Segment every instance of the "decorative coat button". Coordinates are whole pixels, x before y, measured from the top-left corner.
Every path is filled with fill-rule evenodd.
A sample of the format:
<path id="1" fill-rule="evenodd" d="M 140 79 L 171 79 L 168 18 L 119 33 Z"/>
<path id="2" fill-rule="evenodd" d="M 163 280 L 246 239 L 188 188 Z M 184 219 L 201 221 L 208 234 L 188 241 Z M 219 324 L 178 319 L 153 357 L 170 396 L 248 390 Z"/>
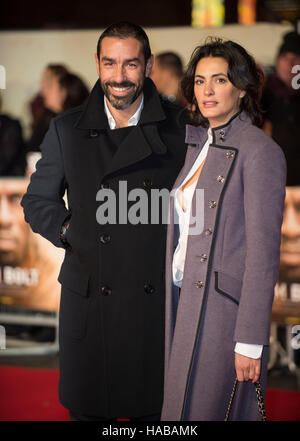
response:
<path id="1" fill-rule="evenodd" d="M 234 155 L 235 157 L 235 152 L 233 151 L 227 151 L 226 154 L 227 159 L 233 159 Z"/>
<path id="2" fill-rule="evenodd" d="M 143 185 L 145 188 L 149 188 L 148 189 L 152 187 L 152 180 L 150 178 L 146 178 L 143 183 Z"/>
<path id="3" fill-rule="evenodd" d="M 100 136 L 99 135 L 98 131 L 93 129 L 90 131 L 90 137 L 92 138 Z"/>
<path id="4" fill-rule="evenodd" d="M 207 228 L 205 231 L 205 235 L 207 236 L 211 235 L 213 231 L 212 228 Z"/>
<path id="5" fill-rule="evenodd" d="M 207 261 L 207 254 L 203 253 L 202 255 L 201 253 L 200 260 L 202 263 L 203 263 Z"/>
<path id="6" fill-rule="evenodd" d="M 108 287 L 107 286 L 103 286 L 101 289 L 101 294 L 105 296 L 111 295 L 112 294 L 112 290 Z"/>
<path id="7" fill-rule="evenodd" d="M 217 204 L 216 201 L 209 201 L 209 207 L 211 208 L 215 208 Z"/>
<path id="8" fill-rule="evenodd" d="M 224 183 L 225 180 L 224 176 L 220 175 L 217 177 L 217 181 L 220 183 Z"/>
<path id="9" fill-rule="evenodd" d="M 222 130 L 220 132 L 220 138 L 224 143 L 225 137 L 225 132 L 226 131 Z"/>
<path id="10" fill-rule="evenodd" d="M 200 289 L 204 286 L 204 283 L 201 281 L 197 281 L 195 284 L 196 287 Z"/>
<path id="11" fill-rule="evenodd" d="M 150 283 L 145 283 L 144 287 L 144 291 L 148 294 L 150 294 L 154 293 L 155 289 Z"/>
<path id="12" fill-rule="evenodd" d="M 101 189 L 106 189 L 110 188 L 110 187 L 109 183 L 105 182 L 107 183 L 102 183 L 101 185 Z"/>
<path id="13" fill-rule="evenodd" d="M 106 234 L 102 235 L 101 234 L 100 241 L 104 244 L 110 242 L 111 238 L 110 235 Z"/>

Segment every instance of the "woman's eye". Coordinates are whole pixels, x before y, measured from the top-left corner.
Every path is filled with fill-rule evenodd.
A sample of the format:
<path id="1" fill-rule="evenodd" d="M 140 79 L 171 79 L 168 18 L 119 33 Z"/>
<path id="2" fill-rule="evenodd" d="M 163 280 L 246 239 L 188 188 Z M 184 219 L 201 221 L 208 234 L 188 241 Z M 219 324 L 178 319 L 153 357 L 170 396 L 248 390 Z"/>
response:
<path id="1" fill-rule="evenodd" d="M 224 78 L 218 78 L 217 81 L 219 83 L 225 83 L 226 81 L 226 79 Z"/>
<path id="2" fill-rule="evenodd" d="M 195 85 L 196 83 L 198 85 L 203 84 L 203 80 L 198 79 L 195 81 Z"/>

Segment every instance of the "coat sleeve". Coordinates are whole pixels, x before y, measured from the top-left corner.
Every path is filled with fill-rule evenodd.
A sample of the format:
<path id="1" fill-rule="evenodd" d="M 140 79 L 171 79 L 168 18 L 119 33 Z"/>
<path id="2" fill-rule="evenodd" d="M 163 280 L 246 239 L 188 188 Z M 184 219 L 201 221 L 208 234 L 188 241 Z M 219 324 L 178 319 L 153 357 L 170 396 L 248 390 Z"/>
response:
<path id="1" fill-rule="evenodd" d="M 24 209 L 25 220 L 29 223 L 33 231 L 41 235 L 50 241 L 56 246 L 63 247 L 60 237 L 61 226 L 70 213 L 66 208 L 63 198 L 67 185 L 64 170 L 60 143 L 55 120 L 52 120 L 48 131 L 41 146 L 42 157 L 37 164 L 36 170 L 32 175 L 27 191 L 21 202 Z"/>
<path id="2" fill-rule="evenodd" d="M 236 342 L 265 345 L 269 345 L 270 320 L 275 286 L 278 276 L 280 253 L 281 229 L 285 194 L 286 174 L 286 162 L 282 150 L 270 139 L 267 143 L 259 148 L 245 164 L 244 175 L 244 199 L 246 242 L 246 256 L 245 271 L 243 277 L 242 291 L 238 311 L 234 338 Z"/>

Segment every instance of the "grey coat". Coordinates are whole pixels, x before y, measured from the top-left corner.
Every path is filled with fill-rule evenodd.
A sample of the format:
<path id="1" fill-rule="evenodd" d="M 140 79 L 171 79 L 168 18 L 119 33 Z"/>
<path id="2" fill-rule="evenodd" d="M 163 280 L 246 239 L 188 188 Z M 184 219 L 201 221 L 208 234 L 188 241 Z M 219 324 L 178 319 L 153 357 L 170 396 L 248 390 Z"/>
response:
<path id="1" fill-rule="evenodd" d="M 170 221 L 167 238 L 166 271 L 166 327 L 164 399 L 162 420 L 224 420 L 235 377 L 234 350 L 236 342 L 264 345 L 260 380 L 265 394 L 270 321 L 274 290 L 278 272 L 281 229 L 286 177 L 286 163 L 281 149 L 263 131 L 252 125 L 249 117 L 242 113 L 233 117 L 226 125 L 213 129 L 213 142 L 210 146 L 204 167 L 197 183 L 196 189 L 204 189 L 204 228 L 201 234 L 189 235 L 182 288 L 180 292 L 172 283 L 172 257 L 178 238 L 177 228 L 174 224 L 174 198 L 170 204 Z M 259 420 L 254 385 L 249 381 L 239 383 L 231 415 L 234 420 Z M 207 130 L 199 127 L 187 126 L 186 137 L 188 149 L 185 163 L 173 187 L 177 188 L 187 175 L 207 138 Z M 196 211 L 196 197 L 194 193 L 192 212 Z"/>

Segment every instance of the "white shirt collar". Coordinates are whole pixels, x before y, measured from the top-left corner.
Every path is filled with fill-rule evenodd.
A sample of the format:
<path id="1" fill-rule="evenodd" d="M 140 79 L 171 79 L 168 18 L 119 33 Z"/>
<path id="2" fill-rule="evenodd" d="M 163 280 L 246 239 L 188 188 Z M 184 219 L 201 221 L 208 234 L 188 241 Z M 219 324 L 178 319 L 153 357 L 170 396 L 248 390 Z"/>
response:
<path id="1" fill-rule="evenodd" d="M 142 111 L 144 106 L 144 96 L 142 93 L 142 99 L 140 105 L 135 113 L 128 121 L 128 126 L 134 126 L 138 124 L 140 117 Z M 116 123 L 107 105 L 106 99 L 104 95 L 104 110 L 108 119 L 109 126 L 112 131 L 116 128 Z"/>

